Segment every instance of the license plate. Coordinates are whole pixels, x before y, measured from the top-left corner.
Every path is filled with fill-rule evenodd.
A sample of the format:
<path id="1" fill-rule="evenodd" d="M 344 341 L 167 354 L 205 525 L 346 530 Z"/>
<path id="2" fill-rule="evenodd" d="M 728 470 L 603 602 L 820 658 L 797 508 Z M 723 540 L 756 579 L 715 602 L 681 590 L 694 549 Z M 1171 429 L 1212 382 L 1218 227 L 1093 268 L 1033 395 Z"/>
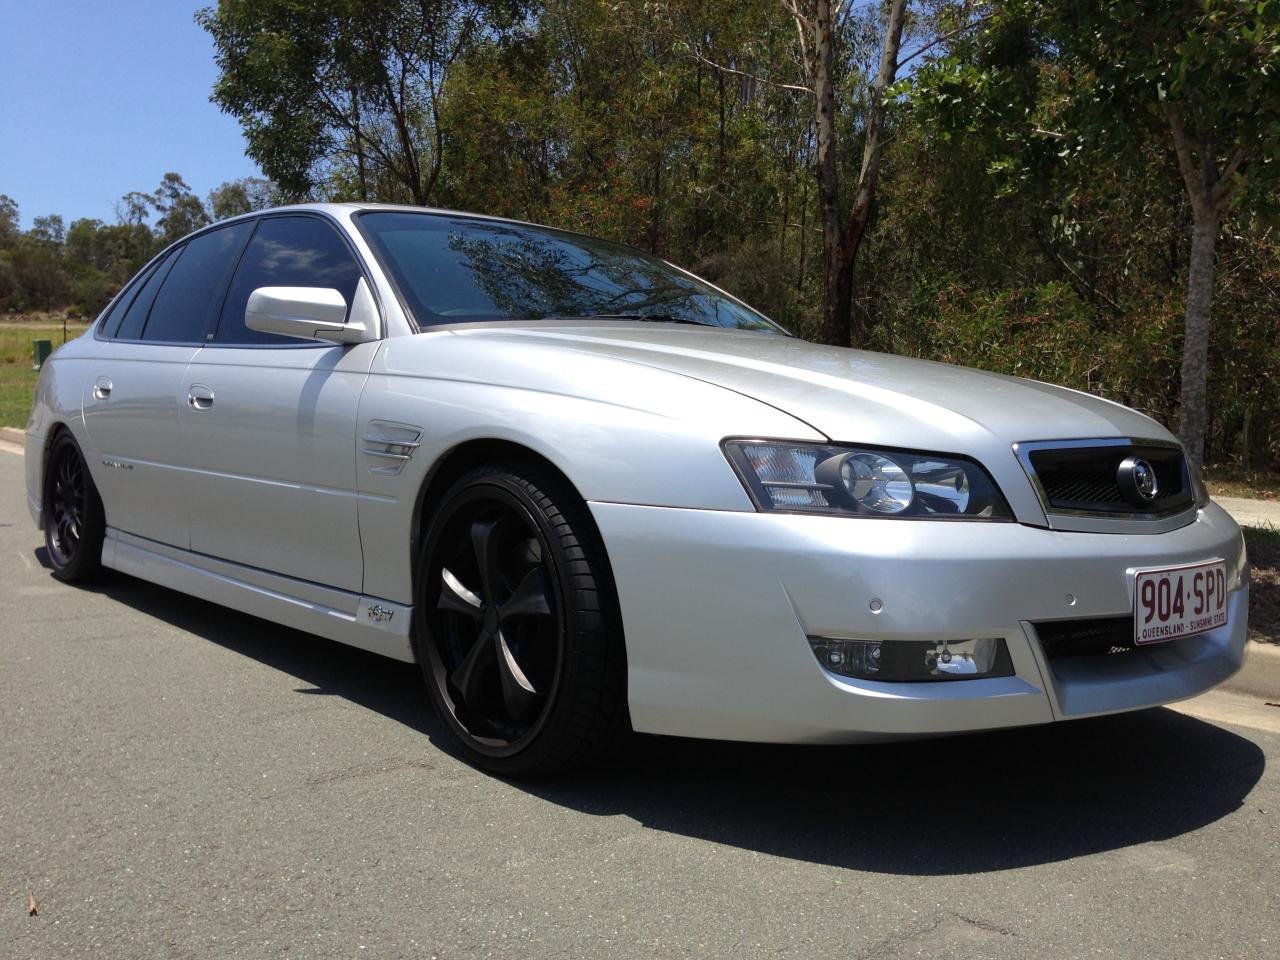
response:
<path id="1" fill-rule="evenodd" d="M 1225 562 L 1220 559 L 1196 564 L 1137 572 L 1134 599 L 1134 641 L 1139 645 L 1158 643 L 1195 635 L 1223 626 L 1227 621 Z"/>

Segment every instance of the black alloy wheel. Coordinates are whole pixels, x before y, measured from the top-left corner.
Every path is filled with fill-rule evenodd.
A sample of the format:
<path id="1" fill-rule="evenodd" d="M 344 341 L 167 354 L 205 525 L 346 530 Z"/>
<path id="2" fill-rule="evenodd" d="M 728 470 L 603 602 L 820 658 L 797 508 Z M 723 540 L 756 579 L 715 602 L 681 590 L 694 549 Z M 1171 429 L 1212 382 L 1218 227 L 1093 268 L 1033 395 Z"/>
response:
<path id="1" fill-rule="evenodd" d="M 561 477 L 535 463 L 475 469 L 456 483 L 442 500 L 425 543 L 420 571 L 415 643 L 434 707 L 473 762 L 501 774 L 542 775 L 593 760 L 618 741 L 626 727 L 624 657 L 615 600 L 604 552 L 583 502 Z"/>
<path id="2" fill-rule="evenodd" d="M 67 582 L 85 581 L 98 573 L 105 530 L 103 507 L 90 473 L 78 446 L 70 434 L 64 431 L 55 440 L 49 452 L 45 473 L 44 496 L 42 507 L 46 546 L 55 577 Z"/>

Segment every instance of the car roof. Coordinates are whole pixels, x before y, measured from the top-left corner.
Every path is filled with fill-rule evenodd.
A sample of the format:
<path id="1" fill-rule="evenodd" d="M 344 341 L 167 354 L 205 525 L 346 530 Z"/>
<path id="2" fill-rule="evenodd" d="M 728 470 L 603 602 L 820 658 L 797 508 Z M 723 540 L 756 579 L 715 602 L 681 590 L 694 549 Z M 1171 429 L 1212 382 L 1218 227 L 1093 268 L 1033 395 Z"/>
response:
<path id="1" fill-rule="evenodd" d="M 243 218 L 269 214 L 310 211 L 331 214 L 370 211 L 400 212 L 464 217 L 471 219 L 514 224 L 590 236 L 573 230 L 527 221 L 468 211 L 444 208 L 377 202 L 342 201 L 338 202 L 309 202 L 284 205 L 253 211 L 217 222 L 224 223 Z"/>

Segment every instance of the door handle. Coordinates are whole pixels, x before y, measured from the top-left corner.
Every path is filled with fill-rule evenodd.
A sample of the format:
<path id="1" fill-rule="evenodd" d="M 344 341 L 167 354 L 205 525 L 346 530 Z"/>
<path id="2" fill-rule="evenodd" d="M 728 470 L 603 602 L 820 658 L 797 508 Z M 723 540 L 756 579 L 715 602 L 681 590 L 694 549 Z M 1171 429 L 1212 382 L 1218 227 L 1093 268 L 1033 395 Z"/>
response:
<path id="1" fill-rule="evenodd" d="M 93 388 L 93 396 L 99 400 L 104 400 L 108 398 L 112 392 L 113 386 L 112 381 L 103 375 L 97 379 Z"/>
<path id="2" fill-rule="evenodd" d="M 194 384 L 189 387 L 188 402 L 191 407 L 196 410 L 209 410 L 213 405 L 215 397 L 213 390 L 205 384 Z"/>

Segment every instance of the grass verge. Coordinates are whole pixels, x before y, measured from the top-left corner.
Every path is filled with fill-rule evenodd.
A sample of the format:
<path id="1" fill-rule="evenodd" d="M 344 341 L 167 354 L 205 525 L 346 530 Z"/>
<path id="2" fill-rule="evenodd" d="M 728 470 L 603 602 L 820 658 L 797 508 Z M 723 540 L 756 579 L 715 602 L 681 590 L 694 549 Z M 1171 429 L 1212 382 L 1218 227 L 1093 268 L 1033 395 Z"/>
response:
<path id="1" fill-rule="evenodd" d="M 1204 479 L 1211 496 L 1239 497 L 1252 499 L 1275 500 L 1280 499 L 1280 474 L 1267 471 L 1244 471 L 1237 467 L 1216 465 L 1206 467 L 1204 471 Z"/>
<path id="2" fill-rule="evenodd" d="M 0 426 L 24 428 L 29 415 L 38 372 L 33 368 L 33 339 L 50 339 L 56 349 L 64 341 L 62 324 L 12 323 L 0 322 Z M 67 326 L 67 338 L 74 338 L 84 331 L 85 327 L 82 323 L 72 323 Z"/>

